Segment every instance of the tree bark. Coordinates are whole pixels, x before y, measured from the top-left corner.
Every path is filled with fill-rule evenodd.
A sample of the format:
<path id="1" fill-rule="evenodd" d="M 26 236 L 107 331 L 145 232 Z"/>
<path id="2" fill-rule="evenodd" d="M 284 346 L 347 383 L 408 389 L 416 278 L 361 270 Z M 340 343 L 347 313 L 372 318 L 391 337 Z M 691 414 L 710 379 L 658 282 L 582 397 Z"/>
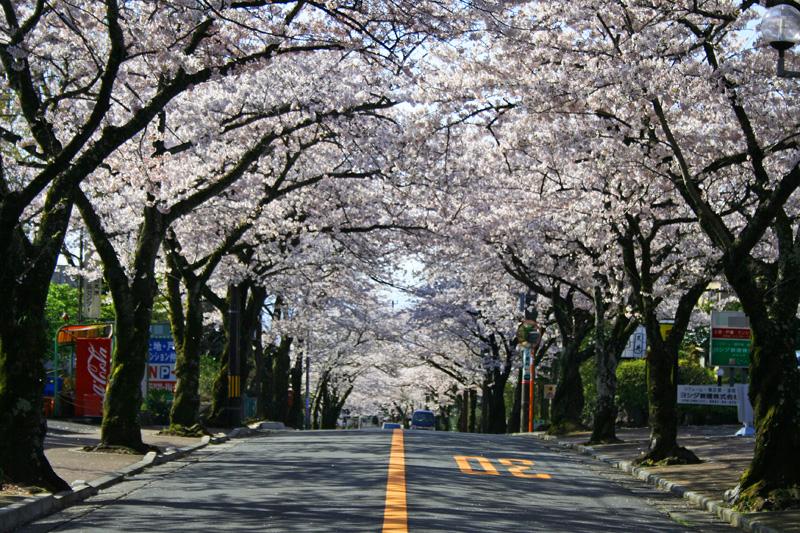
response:
<path id="1" fill-rule="evenodd" d="M 303 405 L 302 401 L 303 365 L 303 356 L 302 352 L 298 352 L 295 359 L 295 363 L 291 370 L 291 378 L 292 402 L 286 422 L 286 425 L 293 428 L 300 429 L 303 427 Z"/>
<path id="2" fill-rule="evenodd" d="M 593 428 L 589 443 L 593 444 L 621 442 L 616 435 L 616 420 L 618 411 L 615 401 L 617 384 L 616 371 L 622 352 L 630 336 L 633 332 L 635 325 L 625 314 L 623 310 L 617 309 L 615 313 L 615 318 L 611 331 L 607 330 L 606 311 L 602 293 L 598 287 L 595 292 L 595 311 L 596 315 L 595 334 L 595 350 L 597 401 L 593 419 Z"/>
<path id="3" fill-rule="evenodd" d="M 580 365 L 590 357 L 593 352 L 591 349 L 579 351 L 577 343 L 573 342 L 563 348 L 558 361 L 558 378 L 556 391 L 551 406 L 551 425 L 548 430 L 548 434 L 559 434 L 569 432 L 583 427 L 582 418 L 584 403 L 583 384 L 580 372 Z"/>
<path id="4" fill-rule="evenodd" d="M 751 353 L 749 394 L 754 413 L 756 434 L 754 456 L 748 468 L 743 474 L 735 491 L 735 498 L 740 508 L 757 510 L 787 508 L 800 502 L 800 457 L 797 452 L 800 448 L 800 374 L 798 370 L 794 342 L 796 333 L 794 314 L 800 294 L 800 247 L 782 246 L 779 267 L 771 271 L 756 266 L 751 262 L 728 262 L 725 266 L 726 277 L 737 292 L 750 322 L 753 340 Z"/>
<path id="5" fill-rule="evenodd" d="M 13 482 L 40 486 L 52 490 L 65 490 L 69 487 L 53 470 L 44 454 L 44 439 L 46 431 L 46 422 L 43 416 L 43 400 L 42 393 L 45 376 L 44 359 L 50 339 L 46 338 L 45 307 L 50 281 L 70 218 L 72 207 L 71 197 L 62 180 L 58 180 L 47 194 L 40 228 L 32 244 L 19 228 L 17 219 L 6 219 L 5 214 L 13 210 L 13 195 L 6 195 L 0 204 L 0 224 L 3 234 L 11 237 L 2 243 L 3 252 L 0 256 L 0 367 L 0 436 L 0 470 L 6 478 Z"/>
<path id="6" fill-rule="evenodd" d="M 177 380 L 173 402 L 170 414 L 170 429 L 178 430 L 182 427 L 187 428 L 193 426 L 199 422 L 200 397 L 199 392 L 200 362 L 200 345 L 202 334 L 202 326 L 203 318 L 200 288 L 189 285 L 187 288 L 185 324 L 185 328 L 180 327 L 178 323 L 181 317 L 174 317 L 174 313 L 170 311 L 170 316 L 176 348 L 176 374 Z M 174 335 L 177 330 L 182 330 L 182 336 Z"/>

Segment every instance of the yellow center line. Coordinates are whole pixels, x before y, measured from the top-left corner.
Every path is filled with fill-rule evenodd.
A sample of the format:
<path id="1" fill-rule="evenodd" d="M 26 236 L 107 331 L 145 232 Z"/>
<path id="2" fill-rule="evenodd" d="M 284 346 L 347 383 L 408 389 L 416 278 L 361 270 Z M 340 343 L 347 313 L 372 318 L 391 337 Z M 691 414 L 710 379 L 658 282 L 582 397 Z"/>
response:
<path id="1" fill-rule="evenodd" d="M 383 533 L 408 533 L 407 515 L 404 446 L 403 433 L 400 428 L 393 431 L 386 490 Z"/>

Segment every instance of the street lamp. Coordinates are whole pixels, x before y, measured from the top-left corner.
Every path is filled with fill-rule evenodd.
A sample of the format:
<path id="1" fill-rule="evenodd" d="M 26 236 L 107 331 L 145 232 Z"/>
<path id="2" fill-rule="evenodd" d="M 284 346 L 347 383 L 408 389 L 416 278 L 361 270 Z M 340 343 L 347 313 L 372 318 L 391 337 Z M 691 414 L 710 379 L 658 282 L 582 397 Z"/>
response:
<path id="1" fill-rule="evenodd" d="M 769 2 L 772 4 L 763 18 L 760 28 L 764 40 L 778 51 L 777 73 L 779 77 L 789 78 L 800 77 L 800 71 L 785 70 L 785 52 L 800 42 L 800 6 L 796 2 L 786 3 Z"/>

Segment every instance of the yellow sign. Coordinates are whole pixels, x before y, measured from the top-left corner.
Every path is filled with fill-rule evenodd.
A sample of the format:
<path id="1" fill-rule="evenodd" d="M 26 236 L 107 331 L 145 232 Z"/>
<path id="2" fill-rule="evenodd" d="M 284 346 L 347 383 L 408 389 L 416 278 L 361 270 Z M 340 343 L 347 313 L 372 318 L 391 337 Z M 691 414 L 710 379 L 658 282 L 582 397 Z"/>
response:
<path id="1" fill-rule="evenodd" d="M 659 326 L 660 331 L 662 339 L 662 340 L 666 340 L 672 329 L 673 329 L 674 325 L 672 322 L 661 322 Z"/>

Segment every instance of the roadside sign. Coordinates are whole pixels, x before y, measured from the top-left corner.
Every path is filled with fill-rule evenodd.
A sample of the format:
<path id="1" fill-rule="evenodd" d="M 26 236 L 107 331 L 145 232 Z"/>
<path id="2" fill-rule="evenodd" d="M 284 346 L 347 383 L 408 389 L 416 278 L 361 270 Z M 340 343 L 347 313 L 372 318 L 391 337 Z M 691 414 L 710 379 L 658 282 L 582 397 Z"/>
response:
<path id="1" fill-rule="evenodd" d="M 149 349 L 148 373 L 147 380 L 149 389 L 165 389 L 173 392 L 177 379 L 175 374 L 176 354 L 173 340 L 170 336 L 165 338 L 150 338 Z"/>
<path id="2" fill-rule="evenodd" d="M 748 319 L 743 312 L 722 311 L 722 312 L 712 311 L 712 318 L 710 341 L 710 366 L 739 367 L 748 367 L 750 362 L 751 332 Z"/>
<path id="3" fill-rule="evenodd" d="M 621 356 L 623 358 L 644 358 L 646 354 L 647 341 L 646 330 L 645 326 L 639 325 L 630 337 L 626 346 Z"/>
<path id="4" fill-rule="evenodd" d="M 705 405 L 722 406 L 737 406 L 737 399 L 738 397 L 736 388 L 729 386 L 703 385 L 678 385 L 678 395 L 677 404 Z"/>
<path id="5" fill-rule="evenodd" d="M 544 387 L 544 398 L 550 400 L 554 399 L 556 391 L 556 385 L 554 384 L 545 384 Z"/>

